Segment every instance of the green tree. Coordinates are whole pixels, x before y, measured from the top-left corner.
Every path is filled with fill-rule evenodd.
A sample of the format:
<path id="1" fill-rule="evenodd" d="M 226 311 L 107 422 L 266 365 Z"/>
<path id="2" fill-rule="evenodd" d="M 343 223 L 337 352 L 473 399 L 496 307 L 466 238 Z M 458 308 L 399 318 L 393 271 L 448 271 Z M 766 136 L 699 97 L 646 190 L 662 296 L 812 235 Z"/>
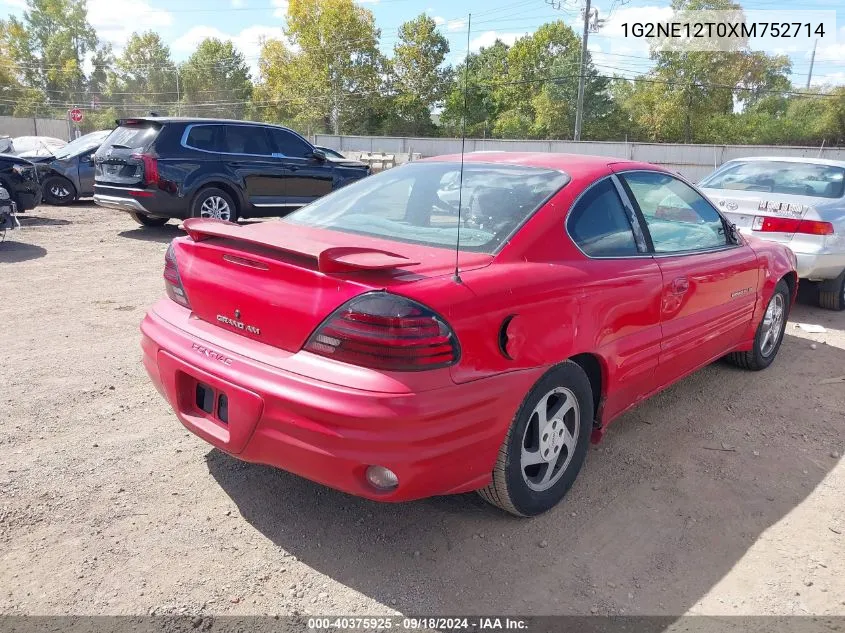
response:
<path id="1" fill-rule="evenodd" d="M 213 116 L 235 118 L 243 118 L 248 111 L 253 88 L 248 67 L 243 56 L 234 46 L 231 41 L 224 41 L 214 38 L 207 38 L 200 43 L 197 49 L 179 69 L 179 73 L 184 90 L 182 102 L 186 105 L 187 112 L 201 116 Z M 167 81 L 167 74 L 161 74 L 161 81 Z"/>
<path id="2" fill-rule="evenodd" d="M 155 106 L 157 110 L 163 110 L 162 104 L 176 101 L 181 91 L 177 90 L 177 69 L 171 58 L 169 49 L 156 32 L 148 31 L 142 34 L 133 33 L 128 40 L 122 53 L 114 63 L 113 93 L 116 101 L 122 102 L 129 108 Z M 193 69 L 205 62 L 194 64 Z"/>
<path id="3" fill-rule="evenodd" d="M 449 49 L 448 40 L 438 32 L 436 22 L 424 13 L 414 19 L 406 22 L 399 28 L 399 41 L 394 47 L 392 62 L 392 88 L 395 94 L 393 101 L 394 116 L 390 120 L 388 133 L 408 135 L 430 134 L 434 132 L 434 126 L 431 120 L 431 109 L 443 102 L 451 70 L 442 66 Z"/>
<path id="4" fill-rule="evenodd" d="M 378 47 L 379 32 L 372 13 L 351 0 L 291 0 L 288 7 L 286 36 L 294 48 L 290 51 L 280 42 L 265 41 L 260 62 L 261 80 L 259 92 L 262 101 L 267 99 L 273 107 L 265 115 L 285 115 L 291 117 L 295 125 L 306 134 L 328 130 L 346 133 L 378 133 L 386 112 L 383 90 L 387 64 Z"/>
<path id="5" fill-rule="evenodd" d="M 464 113 L 464 79 L 467 84 L 466 96 L 467 135 L 473 137 L 484 137 L 491 136 L 495 122 L 503 106 L 499 101 L 501 94 L 497 87 L 507 73 L 507 60 L 510 47 L 502 41 L 497 39 L 492 46 L 481 48 L 478 53 L 470 54 L 468 59 L 469 69 L 468 76 L 466 64 L 460 64 L 452 75 L 440 119 L 445 133 L 457 137 L 461 130 L 461 124 Z"/>
<path id="6" fill-rule="evenodd" d="M 46 100 L 62 107 L 69 103 L 83 103 L 86 96 L 86 78 L 83 71 L 83 60 L 89 52 L 95 51 L 97 44 L 97 36 L 92 26 L 87 22 L 87 0 L 27 0 L 27 7 L 21 20 L 13 16 L 2 24 L 9 55 L 19 67 L 24 84 L 43 93 Z"/>

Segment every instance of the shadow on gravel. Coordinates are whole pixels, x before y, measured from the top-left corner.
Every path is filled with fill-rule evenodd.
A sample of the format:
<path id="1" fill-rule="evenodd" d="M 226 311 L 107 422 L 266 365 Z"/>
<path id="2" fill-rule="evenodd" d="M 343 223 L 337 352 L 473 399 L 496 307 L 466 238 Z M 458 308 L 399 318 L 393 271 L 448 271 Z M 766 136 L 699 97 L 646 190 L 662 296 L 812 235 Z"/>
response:
<path id="1" fill-rule="evenodd" d="M 44 257 L 47 253 L 45 248 L 38 246 L 14 241 L 6 240 L 0 244 L 0 263 L 17 263 Z"/>
<path id="2" fill-rule="evenodd" d="M 177 224 L 172 224 L 168 223 L 160 227 L 140 227 L 135 229 L 127 230 L 118 233 L 118 236 L 125 238 L 151 242 L 168 243 L 177 237 L 184 236 L 185 232 L 179 228 Z"/>
<path id="3" fill-rule="evenodd" d="M 55 218 L 34 216 L 30 215 L 18 215 L 17 217 L 22 227 L 53 226 L 62 226 L 71 224 L 70 220 Z"/>
<path id="4" fill-rule="evenodd" d="M 845 440 L 845 431 L 837 423 L 845 402 L 841 387 L 821 382 L 845 367 L 845 350 L 821 344 L 813 351 L 807 340 L 788 334 L 775 364 L 764 372 L 746 372 L 720 362 L 709 366 L 636 408 L 615 422 L 602 443 L 590 451 L 584 470 L 562 505 L 546 514 L 530 520 L 511 518 L 471 494 L 395 505 L 366 501 L 318 485 L 273 468 L 243 463 L 214 449 L 206 455 L 208 469 L 253 527 L 310 567 L 386 605 L 410 614 L 613 614 L 682 615 L 739 562 L 761 534 L 801 504 L 836 464 L 830 452 Z M 810 388 L 796 391 L 788 387 L 797 371 L 810 375 Z"/>

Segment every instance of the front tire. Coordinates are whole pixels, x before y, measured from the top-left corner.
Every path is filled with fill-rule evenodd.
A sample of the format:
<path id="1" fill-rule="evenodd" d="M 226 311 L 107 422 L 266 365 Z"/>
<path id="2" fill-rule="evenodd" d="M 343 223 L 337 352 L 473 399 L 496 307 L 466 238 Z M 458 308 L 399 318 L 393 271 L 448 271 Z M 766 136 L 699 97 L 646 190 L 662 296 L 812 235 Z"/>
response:
<path id="1" fill-rule="evenodd" d="M 767 368 L 774 360 L 782 343 L 789 312 L 790 302 L 790 290 L 785 281 L 781 280 L 776 286 L 756 333 L 752 349 L 744 352 L 735 352 L 728 355 L 728 360 L 740 368 L 757 371 Z"/>
<path id="2" fill-rule="evenodd" d="M 477 492 L 488 502 L 516 516 L 526 517 L 538 515 L 550 509 L 560 502 L 574 482 L 586 456 L 591 434 L 594 409 L 592 391 L 588 377 L 579 365 L 567 360 L 545 374 L 527 395 L 515 417 L 500 449 L 492 475 L 492 483 Z"/>
<path id="3" fill-rule="evenodd" d="M 837 278 L 823 282 L 820 286 L 819 291 L 819 303 L 820 307 L 831 310 L 840 311 L 845 310 L 845 270 Z"/>
<path id="4" fill-rule="evenodd" d="M 230 195 L 221 189 L 214 187 L 208 187 L 198 192 L 193 201 L 191 208 L 191 217 L 200 217 L 210 219 L 217 219 L 229 222 L 237 222 L 238 218 L 238 211 L 234 201 Z"/>
<path id="5" fill-rule="evenodd" d="M 43 197 L 49 204 L 57 206 L 63 206 L 72 203 L 76 198 L 76 191 L 74 186 L 70 181 L 65 178 L 57 176 L 51 176 L 45 182 L 43 188 Z"/>
<path id="6" fill-rule="evenodd" d="M 139 212 L 131 211 L 130 216 L 139 224 L 146 227 L 159 227 L 165 225 L 169 220 L 169 218 L 165 218 L 152 216 Z"/>

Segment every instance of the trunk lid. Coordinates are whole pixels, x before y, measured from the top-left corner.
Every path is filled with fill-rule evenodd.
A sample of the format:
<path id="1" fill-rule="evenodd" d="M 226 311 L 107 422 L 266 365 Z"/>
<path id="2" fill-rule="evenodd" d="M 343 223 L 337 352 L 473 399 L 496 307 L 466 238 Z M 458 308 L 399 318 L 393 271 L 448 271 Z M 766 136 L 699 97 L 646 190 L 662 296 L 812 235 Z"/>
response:
<path id="1" fill-rule="evenodd" d="M 162 126 L 157 122 L 145 120 L 125 120 L 109 135 L 95 155 L 95 184 L 131 187 L 143 186 L 145 179 L 145 166 L 142 159 L 135 157 L 147 151 L 158 135 Z"/>
<path id="2" fill-rule="evenodd" d="M 728 220 L 736 225 L 740 232 L 751 235 L 765 236 L 768 240 L 789 242 L 795 232 L 773 232 L 759 233 L 754 227 L 759 227 L 763 218 L 771 218 L 804 219 L 815 203 L 819 202 L 818 198 L 800 195 L 726 189 L 713 189 L 703 188 L 702 192 L 714 203 Z"/>
<path id="3" fill-rule="evenodd" d="M 453 273 L 456 253 L 447 249 L 408 244 L 275 221 L 240 226 L 214 220 L 192 219 L 184 223 L 190 238 L 174 242 L 180 277 L 195 317 L 222 328 L 291 352 L 297 352 L 323 320 L 347 301 L 367 291 L 390 289 L 402 295 L 402 285 Z M 461 270 L 489 265 L 493 257 L 486 254 L 460 253 Z"/>

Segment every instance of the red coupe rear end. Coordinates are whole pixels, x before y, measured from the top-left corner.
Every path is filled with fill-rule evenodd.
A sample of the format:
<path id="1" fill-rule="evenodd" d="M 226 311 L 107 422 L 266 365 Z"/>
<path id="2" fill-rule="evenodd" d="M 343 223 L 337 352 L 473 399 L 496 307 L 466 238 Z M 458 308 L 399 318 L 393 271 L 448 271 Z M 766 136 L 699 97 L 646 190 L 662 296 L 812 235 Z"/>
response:
<path id="1" fill-rule="evenodd" d="M 658 262 L 652 245 L 625 222 L 579 242 L 579 228 L 563 224 L 596 182 L 610 182 L 618 165 L 601 158 L 505 155 L 469 156 L 465 166 L 450 158 L 398 168 L 348 186 L 279 221 L 244 226 L 194 218 L 184 223 L 188 236 L 172 241 L 165 258 L 166 297 L 153 306 L 142 323 L 144 364 L 154 383 L 188 429 L 219 449 L 246 461 L 270 464 L 340 490 L 373 499 L 396 501 L 482 489 L 486 499 L 517 515 L 536 514 L 556 504 L 576 478 L 590 435 L 597 441 L 609 421 L 639 400 L 722 354 L 754 349 L 762 322 L 777 331 L 794 293 L 770 307 L 777 279 L 789 279 L 790 260 L 773 245 L 753 248 L 722 225 L 724 246 L 705 260 L 709 277 L 665 285 L 663 270 L 686 275 L 688 260 Z M 642 225 L 658 224 L 669 245 L 683 243 L 674 228 L 695 224 L 694 239 L 711 234 L 686 216 L 702 212 L 677 186 L 670 203 L 679 213 L 640 215 Z M 584 251 L 600 244 L 619 250 L 629 238 L 634 252 L 626 257 L 594 258 Z M 681 342 L 674 352 L 663 337 L 670 321 Z M 631 189 L 607 189 L 613 196 L 641 195 L 633 178 Z M 706 343 L 689 348 L 691 328 L 698 327 Z M 630 202 L 618 212 L 641 213 L 640 203 Z M 764 267 L 777 268 L 775 282 L 767 282 Z M 733 286 L 743 286 L 728 299 L 717 296 Z M 674 356 L 661 373 L 663 354 Z"/>

